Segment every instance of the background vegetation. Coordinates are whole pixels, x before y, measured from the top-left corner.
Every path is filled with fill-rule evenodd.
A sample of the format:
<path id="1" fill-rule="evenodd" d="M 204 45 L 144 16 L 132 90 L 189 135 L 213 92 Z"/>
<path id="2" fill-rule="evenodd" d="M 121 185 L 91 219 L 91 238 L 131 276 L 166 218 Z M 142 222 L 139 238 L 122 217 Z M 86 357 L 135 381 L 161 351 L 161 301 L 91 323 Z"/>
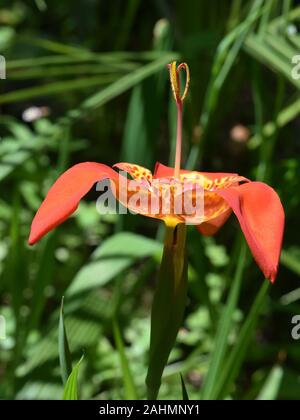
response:
<path id="1" fill-rule="evenodd" d="M 249 253 L 234 216 L 215 238 L 203 238 L 193 228 L 188 231 L 189 270 L 190 276 L 186 317 L 164 375 L 160 398 L 181 398 L 180 372 L 183 376 L 190 398 L 279 399 L 298 399 L 300 392 L 300 343 L 291 339 L 292 316 L 300 314 L 299 175 L 299 142 L 300 80 L 292 77 L 292 57 L 300 53 L 300 9 L 298 2 L 289 0 L 218 1 L 190 0 L 115 0 L 110 2 L 98 0 L 35 0 L 30 1 L 2 0 L 0 8 L 0 53 L 7 59 L 6 80 L 0 80 L 0 183 L 0 314 L 6 318 L 6 339 L 0 339 L 0 397 L 11 399 L 60 399 L 63 393 L 58 346 L 60 303 L 64 294 L 65 327 L 74 364 L 84 354 L 78 377 L 80 398 L 144 398 L 152 295 L 161 251 L 161 226 L 157 221 L 135 216 L 100 216 L 95 209 L 96 193 L 92 191 L 72 218 L 31 249 L 27 243 L 31 220 L 52 182 L 65 168 L 80 161 L 93 160 L 109 164 L 125 160 L 153 168 L 156 160 L 167 163 L 172 156 L 175 124 L 175 113 L 165 65 L 175 59 L 189 62 L 192 78 L 184 119 L 184 160 L 187 167 L 200 170 L 237 172 L 252 179 L 266 181 L 278 191 L 284 205 L 287 220 L 280 271 L 276 284 L 269 288 Z M 39 107 L 41 118 L 31 121 L 33 107 Z"/>

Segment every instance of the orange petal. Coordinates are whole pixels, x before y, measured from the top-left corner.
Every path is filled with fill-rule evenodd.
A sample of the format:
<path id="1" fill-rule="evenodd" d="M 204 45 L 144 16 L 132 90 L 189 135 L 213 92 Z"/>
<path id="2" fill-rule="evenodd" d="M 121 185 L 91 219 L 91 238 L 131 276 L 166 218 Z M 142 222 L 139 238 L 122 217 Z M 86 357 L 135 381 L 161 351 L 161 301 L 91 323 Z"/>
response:
<path id="1" fill-rule="evenodd" d="M 215 191 L 223 188 L 227 188 L 233 186 L 237 186 L 241 182 L 251 182 L 246 178 L 233 173 L 214 173 L 193 171 L 181 170 L 180 173 L 180 180 L 183 182 L 192 182 L 196 184 L 200 184 L 205 190 L 210 191 Z M 163 178 L 172 177 L 174 174 L 174 169 L 157 162 L 155 168 L 153 177 L 156 179 L 159 178 Z"/>
<path id="2" fill-rule="evenodd" d="M 160 178 L 169 177 L 174 175 L 174 168 L 166 166 L 159 162 L 156 162 L 156 163 L 153 176 L 155 178 Z M 191 172 L 186 170 L 181 170 L 180 172 L 181 174 Z"/>
<path id="3" fill-rule="evenodd" d="M 167 166 L 159 162 L 157 162 L 155 166 L 154 174 L 153 177 L 156 178 L 160 178 L 172 176 L 174 175 L 174 168 L 170 167 Z M 197 172 L 211 180 L 215 180 L 215 179 L 233 176 L 238 176 L 237 174 L 233 173 L 219 173 L 201 172 Z M 179 172 L 182 174 L 187 174 L 193 171 L 183 170 L 183 169 Z"/>
<path id="4" fill-rule="evenodd" d="M 212 219 L 208 222 L 205 222 L 200 225 L 196 226 L 200 233 L 204 235 L 205 236 L 211 236 L 215 234 L 224 224 L 232 213 L 232 209 L 230 208 L 228 209 L 218 216 Z"/>
<path id="5" fill-rule="evenodd" d="M 112 166 L 126 172 L 131 175 L 133 179 L 138 181 L 140 180 L 144 180 L 151 184 L 152 180 L 152 175 L 151 171 L 146 168 L 143 167 L 135 164 L 131 164 L 126 162 L 122 162 L 114 165 Z"/>
<path id="6" fill-rule="evenodd" d="M 66 220 L 77 208 L 82 197 L 90 190 L 94 183 L 109 177 L 112 180 L 117 180 L 118 174 L 111 168 L 105 165 L 93 162 L 85 162 L 73 166 L 60 176 L 50 189 L 45 199 L 38 210 L 32 222 L 30 235 L 28 243 L 31 245 L 35 243 L 48 232 Z"/>
<path id="7" fill-rule="evenodd" d="M 264 274 L 264 276 L 274 282 L 276 277 L 281 250 L 284 227 L 284 211 L 280 200 L 277 194 L 272 188 L 265 184 L 260 182 L 252 182 L 236 187 L 231 187 L 216 192 L 225 199 L 236 215 L 254 258 Z"/>

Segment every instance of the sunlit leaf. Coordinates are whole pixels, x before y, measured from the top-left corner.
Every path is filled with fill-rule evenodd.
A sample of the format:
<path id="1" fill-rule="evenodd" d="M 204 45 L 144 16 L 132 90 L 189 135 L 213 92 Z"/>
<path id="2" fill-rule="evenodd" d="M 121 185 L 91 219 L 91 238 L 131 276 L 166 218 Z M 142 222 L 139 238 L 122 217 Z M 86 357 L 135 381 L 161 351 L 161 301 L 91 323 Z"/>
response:
<path id="1" fill-rule="evenodd" d="M 80 366 L 83 359 L 83 355 L 81 358 L 75 366 L 67 380 L 64 390 L 62 398 L 62 400 L 78 400 L 78 382 L 77 384 L 78 379 L 78 375 Z"/>

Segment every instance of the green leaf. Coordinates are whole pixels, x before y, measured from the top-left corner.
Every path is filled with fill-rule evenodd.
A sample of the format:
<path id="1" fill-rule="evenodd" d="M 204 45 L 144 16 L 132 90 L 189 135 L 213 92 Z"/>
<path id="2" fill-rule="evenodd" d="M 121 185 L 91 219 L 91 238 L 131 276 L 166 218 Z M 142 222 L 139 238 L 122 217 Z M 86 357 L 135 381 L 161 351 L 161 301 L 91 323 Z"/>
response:
<path id="1" fill-rule="evenodd" d="M 189 399 L 189 398 L 186 388 L 182 374 L 180 374 L 181 383 L 182 393 L 182 400 L 188 401 Z"/>
<path id="2" fill-rule="evenodd" d="M 138 400 L 137 393 L 131 372 L 128 360 L 125 351 L 124 343 L 123 342 L 117 322 L 114 319 L 113 324 L 113 328 L 114 338 L 119 355 L 121 363 L 122 373 L 125 391 L 125 400 Z"/>
<path id="3" fill-rule="evenodd" d="M 47 77 L 49 78 L 61 76 L 65 77 L 68 76 L 74 76 L 84 74 L 84 75 L 89 74 L 91 75 L 96 74 L 103 74 L 107 76 L 107 72 L 108 73 L 113 75 L 116 74 L 115 78 L 110 78 L 104 77 L 103 80 L 110 82 L 114 80 L 118 77 L 120 77 L 120 70 L 115 68 L 110 68 L 97 63 L 87 64 L 80 64 L 74 63 L 73 65 L 51 66 L 47 67 Z M 45 70 L 43 66 L 34 68 L 25 68 L 21 70 L 19 69 L 16 71 L 12 69 L 10 72 L 10 79 L 15 80 L 36 79 L 38 78 L 45 79 Z"/>
<path id="4" fill-rule="evenodd" d="M 102 243 L 94 252 L 92 256 L 92 260 L 96 260 L 100 258 L 110 258 L 113 256 L 118 256 L 126 257 L 134 259 L 139 259 L 149 257 L 159 253 L 162 251 L 162 246 L 160 242 L 142 235 L 130 232 L 121 232 L 111 236 Z"/>
<path id="5" fill-rule="evenodd" d="M 202 399 L 213 399 L 214 392 L 219 380 L 220 370 L 225 357 L 228 346 L 228 338 L 232 324 L 232 320 L 233 314 L 236 309 L 241 286 L 243 272 L 246 260 L 246 252 L 247 250 L 245 240 L 242 243 L 236 271 L 231 287 L 226 305 L 221 316 L 215 340 L 214 351 L 211 360 L 208 373 L 205 380 L 204 387 L 203 385 Z"/>
<path id="6" fill-rule="evenodd" d="M 299 80 L 293 78 L 291 73 L 291 69 L 290 60 L 287 60 L 287 58 L 282 56 L 275 50 L 271 44 L 266 42 L 262 42 L 259 37 L 255 35 L 252 35 L 247 38 L 245 45 L 245 50 L 254 57 L 270 68 L 276 70 L 286 78 L 290 83 L 294 85 L 299 89 L 300 84 Z"/>
<path id="7" fill-rule="evenodd" d="M 148 399 L 156 399 L 161 383 L 161 378 L 170 353 L 175 342 L 178 331 L 182 323 L 186 303 L 187 287 L 187 262 L 185 254 L 185 247 L 186 225 L 178 225 L 177 228 L 167 227 L 164 251 L 158 277 L 157 284 L 152 306 L 151 319 L 150 354 L 148 371 L 146 380 Z"/>
<path id="8" fill-rule="evenodd" d="M 139 164 L 149 168 L 153 165 L 153 158 L 157 149 L 157 141 L 153 141 L 159 137 L 159 123 L 163 107 L 164 97 L 164 89 L 167 80 L 167 76 L 166 72 L 160 72 L 155 75 L 150 77 L 138 84 L 133 88 L 129 104 L 125 127 L 124 136 L 122 144 L 121 160 L 128 162 L 139 162 Z M 170 26 L 168 22 L 161 22 L 156 25 L 162 27 L 162 30 L 156 32 L 154 47 L 157 51 L 163 51 L 170 45 Z"/>
<path id="9" fill-rule="evenodd" d="M 79 108 L 69 111 L 65 120 L 79 118 L 86 113 L 90 111 L 98 108 L 130 89 L 144 80 L 162 69 L 171 61 L 177 58 L 179 54 L 173 53 L 167 53 L 152 62 L 138 68 L 130 73 L 125 75 L 116 81 L 100 91 L 94 94 L 85 100 L 84 101 Z"/>
<path id="10" fill-rule="evenodd" d="M 15 35 L 15 31 L 12 27 L 8 26 L 4 26 L 2 25 L 0 29 L 0 51 L 3 52 L 11 43 Z"/>
<path id="11" fill-rule="evenodd" d="M 60 312 L 58 332 L 58 345 L 60 365 L 62 380 L 64 384 L 67 382 L 68 378 L 72 371 L 72 364 L 70 351 L 64 323 L 64 315 L 63 310 L 64 298 L 62 298 Z"/>
<path id="12" fill-rule="evenodd" d="M 25 164 L 25 163 L 35 152 L 40 151 L 45 147 L 49 146 L 47 137 L 40 137 L 25 125 L 18 122 L 12 118 L 2 116 L 0 122 L 2 124 L 6 127 L 9 133 L 7 137 L 2 138 L 0 144 L 0 155 L 1 159 L 0 168 L 0 182 L 4 179 L 19 167 Z"/>
<path id="13" fill-rule="evenodd" d="M 300 276 L 300 264 L 299 259 L 290 252 L 285 250 L 282 250 L 280 261 L 281 263 L 282 264 L 289 269 L 299 276 Z"/>
<path id="14" fill-rule="evenodd" d="M 98 287 L 102 287 L 137 261 L 143 258 L 150 257 L 161 251 L 161 244 L 156 241 L 136 234 L 123 232 L 112 236 L 105 241 L 95 251 L 92 256 L 92 261 L 81 269 L 75 277 L 67 292 L 67 296 L 72 296 Z"/>
<path id="15" fill-rule="evenodd" d="M 193 146 L 189 155 L 186 166 L 187 169 L 194 168 L 198 160 L 199 155 L 203 150 L 210 126 L 212 118 L 216 110 L 221 91 L 226 81 L 242 47 L 247 36 L 254 25 L 263 12 L 263 8 L 264 4 L 263 0 L 255 0 L 252 5 L 246 18 L 228 34 L 223 38 L 218 47 L 216 52 L 209 82 L 206 92 L 203 108 L 200 119 L 200 125 L 202 129 L 201 142 L 197 145 Z"/>
<path id="16" fill-rule="evenodd" d="M 284 373 L 282 366 L 278 365 L 275 365 L 270 372 L 257 398 L 259 400 L 276 400 L 279 392 L 283 377 L 283 373 Z"/>
<path id="17" fill-rule="evenodd" d="M 81 78 L 61 81 L 49 83 L 42 86 L 27 88 L 16 90 L 12 92 L 6 93 L 1 95 L 0 100 L 0 104 L 16 102 L 26 100 L 43 96 L 49 96 L 71 91 L 86 89 L 91 87 L 98 86 L 103 84 L 107 84 L 115 80 L 116 76 L 112 75 L 105 75 L 101 76 L 87 77 Z"/>
<path id="18" fill-rule="evenodd" d="M 122 50 L 126 46 L 129 36 L 130 36 L 137 12 L 140 5 L 140 0 L 129 0 L 127 3 L 125 13 L 120 24 L 120 26 L 117 34 L 116 35 L 116 40 L 115 44 L 117 50 Z"/>
<path id="19" fill-rule="evenodd" d="M 252 34 L 248 36 L 244 44 L 244 48 L 246 52 L 279 75 L 283 76 L 289 82 L 299 88 L 300 84 L 299 80 L 293 77 L 291 61 L 292 57 L 298 54 L 299 47 L 299 43 L 297 40 L 297 35 L 290 35 L 287 30 L 287 25 L 295 19 L 298 25 L 300 10 L 299 6 L 290 12 L 291 2 L 287 0 L 283 2 L 283 14 L 269 23 L 265 22 L 263 25 L 263 30 L 259 30 L 258 34 Z M 271 10 L 269 8 L 269 15 Z"/>
<path id="20" fill-rule="evenodd" d="M 68 340 L 74 354 L 80 352 L 82 348 L 88 348 L 97 344 L 102 336 L 103 324 L 103 320 L 111 317 L 111 308 L 107 303 L 107 297 L 101 295 L 98 291 L 94 291 L 83 297 L 74 303 L 69 301 L 65 302 L 64 307 L 68 312 L 68 316 L 65 320 L 65 327 L 68 334 Z M 43 335 L 40 340 L 28 347 L 26 362 L 22 366 L 22 370 L 24 374 L 29 375 L 32 371 L 45 365 L 51 361 L 53 365 L 57 363 L 58 331 L 57 327 L 59 316 L 59 311 L 54 314 L 55 322 L 50 324 L 50 328 L 47 328 L 47 333 Z"/>
<path id="21" fill-rule="evenodd" d="M 83 267 L 78 273 L 75 277 L 71 285 L 67 291 L 67 296 L 72 297 L 81 293 L 86 292 L 92 289 L 102 287 L 115 278 L 119 274 L 123 272 L 130 267 L 133 262 L 132 258 L 120 257 L 114 257 L 110 258 L 104 258 L 98 261 L 92 262 Z"/>
<path id="22" fill-rule="evenodd" d="M 31 302 L 31 310 L 27 325 L 28 325 L 28 331 L 29 331 L 35 328 L 39 325 L 39 321 L 46 301 L 45 289 L 51 283 L 55 266 L 55 260 L 54 256 L 56 241 L 56 236 L 55 232 L 51 232 L 42 244 L 40 252 L 38 261 L 39 263 L 37 272 L 34 278 L 34 285 L 33 283 L 34 293 Z M 62 302 L 63 305 L 63 299 Z"/>
<path id="23" fill-rule="evenodd" d="M 75 366 L 67 380 L 64 390 L 62 398 L 62 400 L 78 400 L 78 390 L 77 379 L 79 371 L 79 368 L 84 356 L 81 357 L 81 358 Z"/>
<path id="24" fill-rule="evenodd" d="M 274 121 L 267 122 L 262 128 L 261 133 L 255 135 L 251 137 L 248 144 L 250 149 L 254 149 L 261 145 L 263 140 L 273 136 L 277 131 L 279 129 L 287 125 L 300 114 L 300 99 L 298 98 L 290 104 L 279 112 Z"/>
<path id="25" fill-rule="evenodd" d="M 9 236 L 10 241 L 7 258 L 6 257 L 1 278 L 1 283 L 5 282 L 6 292 L 9 292 L 10 299 L 10 303 L 14 316 L 14 324 L 13 335 L 14 345 L 11 356 L 11 364 L 10 369 L 7 375 L 9 382 L 13 383 L 16 379 L 15 370 L 20 362 L 22 357 L 22 353 L 26 342 L 26 319 L 22 314 L 22 305 L 24 305 L 24 293 L 29 284 L 29 274 L 28 255 L 22 235 L 21 222 L 21 206 L 19 193 L 17 187 L 13 193 L 13 199 L 11 211 L 10 229 Z"/>
<path id="26" fill-rule="evenodd" d="M 254 301 L 249 313 L 241 329 L 236 343 L 230 353 L 222 371 L 219 373 L 218 380 L 214 394 L 213 393 L 214 398 L 225 398 L 229 394 L 231 386 L 240 371 L 240 368 L 245 356 L 256 325 L 257 319 L 270 286 L 269 280 L 265 280 L 262 285 Z"/>

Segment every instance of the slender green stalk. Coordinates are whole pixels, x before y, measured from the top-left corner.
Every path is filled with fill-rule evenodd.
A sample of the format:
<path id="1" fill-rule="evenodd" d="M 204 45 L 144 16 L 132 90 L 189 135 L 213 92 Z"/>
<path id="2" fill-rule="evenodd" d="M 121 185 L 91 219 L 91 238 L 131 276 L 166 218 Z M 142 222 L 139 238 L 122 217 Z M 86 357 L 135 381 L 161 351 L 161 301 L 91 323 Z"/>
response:
<path id="1" fill-rule="evenodd" d="M 120 357 L 121 367 L 123 375 L 122 374 L 124 384 L 125 392 L 125 398 L 128 400 L 134 400 L 138 399 L 138 398 L 133 378 L 131 372 L 128 360 L 126 355 L 125 348 L 119 328 L 118 324 L 117 324 L 116 320 L 113 320 L 113 331 L 115 343 Z"/>
<path id="2" fill-rule="evenodd" d="M 59 355 L 60 367 L 62 379 L 63 384 L 65 385 L 72 371 L 72 362 L 70 350 L 64 322 L 64 311 L 63 307 L 64 303 L 64 298 L 62 298 L 60 311 L 58 331 L 58 351 Z"/>
<path id="3" fill-rule="evenodd" d="M 185 253 L 186 226 L 182 224 L 175 227 L 167 227 L 165 239 L 164 251 L 158 277 L 157 284 L 152 306 L 151 321 L 150 352 L 148 372 L 146 380 L 147 390 L 147 395 L 149 400 L 156 400 L 161 383 L 161 378 L 170 353 L 174 344 L 179 329 L 182 323 L 186 301 L 187 285 L 187 263 Z"/>

